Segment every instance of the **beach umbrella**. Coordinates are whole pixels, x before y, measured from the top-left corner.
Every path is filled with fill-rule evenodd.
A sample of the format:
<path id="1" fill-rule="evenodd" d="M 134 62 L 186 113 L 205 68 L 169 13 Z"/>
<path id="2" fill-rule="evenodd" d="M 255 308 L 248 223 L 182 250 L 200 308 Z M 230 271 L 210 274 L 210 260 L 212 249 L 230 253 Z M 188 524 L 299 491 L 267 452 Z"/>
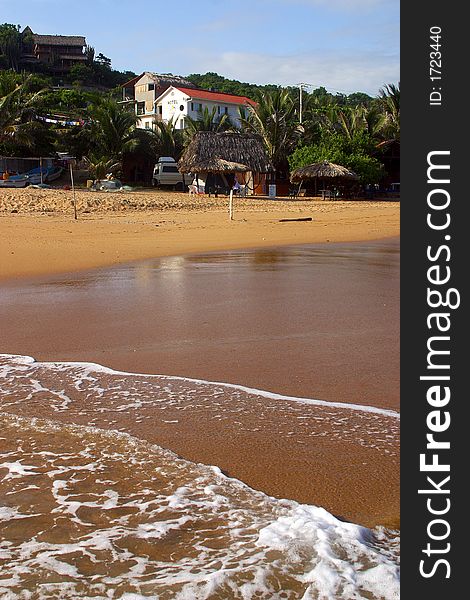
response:
<path id="1" fill-rule="evenodd" d="M 343 166 L 327 161 L 323 161 L 314 163 L 295 169 L 291 174 L 290 179 L 292 183 L 300 183 L 302 186 L 302 182 L 309 179 L 315 179 L 315 194 L 317 191 L 317 182 L 319 179 L 323 181 L 328 180 L 337 180 L 342 181 L 349 180 L 351 181 L 359 179 L 359 176 L 351 170 Z"/>

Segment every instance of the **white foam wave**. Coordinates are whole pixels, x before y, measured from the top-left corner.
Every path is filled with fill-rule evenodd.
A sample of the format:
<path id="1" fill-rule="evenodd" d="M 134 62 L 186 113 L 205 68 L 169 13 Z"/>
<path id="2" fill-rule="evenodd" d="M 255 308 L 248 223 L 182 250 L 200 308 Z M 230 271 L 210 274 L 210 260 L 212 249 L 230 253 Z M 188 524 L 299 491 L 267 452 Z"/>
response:
<path id="1" fill-rule="evenodd" d="M 169 451 L 122 433 L 9 415 L 0 415 L 6 438 L 0 449 L 0 460 L 8 454 L 8 464 L 15 464 L 14 452 L 23 457 L 22 465 L 34 466 L 36 484 L 41 487 L 40 493 L 24 492 L 32 469 L 13 467 L 18 477 L 1 480 L 0 486 L 9 486 L 17 505 L 11 505 L 9 516 L 21 525 L 21 529 L 6 530 L 0 545 L 0 596 L 6 598 L 28 598 L 33 581 L 34 598 L 77 598 L 114 599 L 169 598 L 193 600 L 215 598 L 222 600 L 265 598 L 285 598 L 291 600 L 357 600 L 364 598 L 395 600 L 399 598 L 399 576 L 398 559 L 387 542 L 387 536 L 355 524 L 343 522 L 321 508 L 272 498 L 222 474 L 219 469 L 185 461 Z"/>
<path id="2" fill-rule="evenodd" d="M 85 377 L 90 377 L 89 372 L 100 372 L 105 374 L 174 381 L 178 381 L 215 386 L 236 390 L 273 400 L 288 401 L 297 402 L 316 406 L 345 409 L 353 411 L 367 412 L 397 419 L 400 419 L 400 413 L 390 409 L 385 409 L 368 405 L 363 405 L 330 401 L 283 395 L 268 391 L 256 389 L 241 385 L 223 382 L 219 382 L 176 376 L 134 373 L 114 370 L 97 363 L 85 362 L 41 361 L 40 363 L 33 358 L 29 356 L 5 354 L 0 354 L 0 358 L 7 359 L 15 362 L 16 365 L 24 365 L 25 369 L 28 365 L 39 364 L 45 366 L 64 368 L 69 367 L 77 367 L 81 369 L 85 372 Z M 3 370 L 5 375 L 8 371 L 8 368 Z"/>

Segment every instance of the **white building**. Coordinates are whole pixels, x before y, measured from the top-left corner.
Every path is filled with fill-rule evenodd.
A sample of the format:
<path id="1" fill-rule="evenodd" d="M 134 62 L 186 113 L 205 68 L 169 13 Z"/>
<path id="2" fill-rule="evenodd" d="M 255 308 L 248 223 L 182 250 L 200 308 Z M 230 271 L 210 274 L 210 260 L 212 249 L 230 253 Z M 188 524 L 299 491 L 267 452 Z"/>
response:
<path id="1" fill-rule="evenodd" d="M 172 85 L 163 92 L 155 101 L 156 111 L 156 117 L 166 122 L 174 121 L 176 129 L 184 129 L 186 125 L 186 120 L 188 116 L 195 120 L 207 109 L 211 115 L 214 111 L 215 119 L 221 118 L 224 114 L 228 115 L 233 125 L 240 127 L 240 109 L 244 110 L 249 104 L 254 105 L 253 101 L 246 97 L 225 93 Z"/>
<path id="2" fill-rule="evenodd" d="M 224 114 L 228 115 L 235 126 L 239 126 L 239 109 L 255 103 L 247 97 L 230 94 L 199 89 L 190 82 L 181 77 L 172 75 L 162 75 L 150 72 L 146 72 L 123 85 L 123 103 L 134 103 L 136 114 L 139 118 L 137 126 L 141 128 L 150 129 L 154 127 L 154 122 L 160 120 L 167 122 L 173 119 L 177 129 L 184 129 L 186 124 L 185 120 L 188 116 L 196 120 L 206 107 L 210 113 L 215 109 L 215 118 L 220 117 Z"/>

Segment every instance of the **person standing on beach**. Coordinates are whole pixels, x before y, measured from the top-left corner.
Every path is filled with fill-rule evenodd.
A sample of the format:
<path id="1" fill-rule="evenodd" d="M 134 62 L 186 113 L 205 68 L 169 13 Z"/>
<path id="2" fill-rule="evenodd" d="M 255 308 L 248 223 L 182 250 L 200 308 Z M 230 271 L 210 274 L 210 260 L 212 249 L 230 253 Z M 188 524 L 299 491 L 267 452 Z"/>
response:
<path id="1" fill-rule="evenodd" d="M 236 174 L 234 176 L 234 181 L 232 189 L 233 189 L 235 193 L 239 193 L 239 192 L 241 188 L 240 184 L 238 181 Z"/>

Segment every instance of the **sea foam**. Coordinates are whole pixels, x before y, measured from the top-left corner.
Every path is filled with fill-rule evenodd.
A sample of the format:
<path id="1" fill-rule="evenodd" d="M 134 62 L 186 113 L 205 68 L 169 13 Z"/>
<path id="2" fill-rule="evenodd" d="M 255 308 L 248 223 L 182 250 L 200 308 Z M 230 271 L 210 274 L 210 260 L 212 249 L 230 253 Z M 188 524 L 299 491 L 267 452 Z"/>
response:
<path id="1" fill-rule="evenodd" d="M 6 598 L 178 599 L 252 599 L 257 598 L 347 600 L 362 598 L 392 600 L 399 598 L 399 534 L 382 528 L 370 529 L 338 519 L 323 508 L 271 497 L 223 474 L 218 468 L 185 461 L 170 451 L 109 426 L 118 414 L 155 422 L 159 405 L 164 417 L 173 409 L 183 418 L 187 410 L 205 409 L 208 396 L 213 418 L 223 420 L 241 413 L 244 401 L 261 397 L 266 408 L 273 403 L 275 410 L 302 410 L 303 399 L 291 399 L 238 386 L 159 376 L 129 376 L 95 365 L 80 363 L 36 363 L 33 358 L 2 355 L 0 362 L 2 401 L 0 453 L 0 497 L 9 501 L 0 507 L 0 596 Z M 301 428 L 307 421 L 315 436 L 328 424 L 333 434 L 369 443 L 374 438 L 378 452 L 393 451 L 389 432 L 398 426 L 396 414 L 321 404 L 313 421 L 294 414 Z M 70 415 L 78 419 L 81 414 L 88 425 L 63 422 Z M 230 390 L 230 415 L 223 399 Z M 32 416 L 32 411 L 49 414 L 47 419 Z M 374 432 L 361 435 L 364 424 Z M 107 425 L 105 429 L 93 425 L 99 421 Z M 7 414 L 17 411 L 24 415 Z"/>

